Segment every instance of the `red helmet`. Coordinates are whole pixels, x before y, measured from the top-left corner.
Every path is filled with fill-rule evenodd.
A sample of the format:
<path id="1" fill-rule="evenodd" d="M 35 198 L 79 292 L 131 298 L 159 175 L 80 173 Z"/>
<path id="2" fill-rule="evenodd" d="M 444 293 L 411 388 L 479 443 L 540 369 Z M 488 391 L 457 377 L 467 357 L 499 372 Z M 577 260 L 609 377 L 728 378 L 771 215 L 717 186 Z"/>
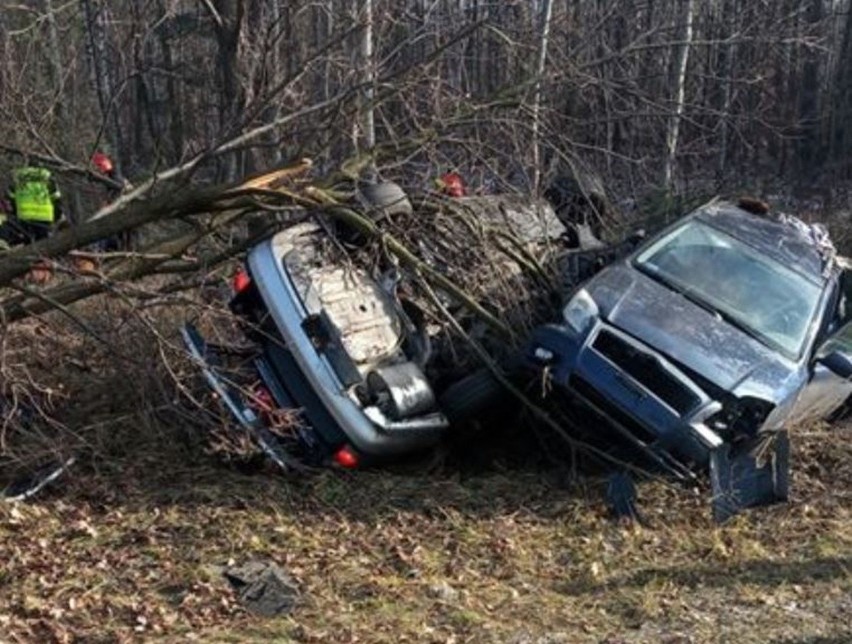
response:
<path id="1" fill-rule="evenodd" d="M 91 160 L 92 164 L 102 173 L 108 175 L 113 172 L 114 168 L 112 160 L 105 154 L 101 152 L 96 152 L 92 155 Z"/>
<path id="2" fill-rule="evenodd" d="M 465 195 L 465 187 L 462 178 L 458 173 L 450 172 L 442 175 L 436 182 L 440 190 L 445 194 L 452 197 L 461 197 Z"/>

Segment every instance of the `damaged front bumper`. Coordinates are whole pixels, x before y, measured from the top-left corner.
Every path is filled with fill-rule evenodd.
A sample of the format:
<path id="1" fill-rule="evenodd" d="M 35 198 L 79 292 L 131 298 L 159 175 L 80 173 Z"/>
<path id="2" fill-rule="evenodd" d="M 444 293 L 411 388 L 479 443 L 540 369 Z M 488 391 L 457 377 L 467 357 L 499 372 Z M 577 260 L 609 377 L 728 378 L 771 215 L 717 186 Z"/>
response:
<path id="1" fill-rule="evenodd" d="M 695 479 L 696 468 L 709 469 L 711 479 L 713 516 L 721 523 L 745 508 L 786 501 L 788 497 L 789 439 L 784 431 L 760 433 L 750 438 L 742 436 L 734 442 L 727 441 L 704 423 L 721 409 L 721 403 L 710 398 L 662 355 L 615 328 L 599 320 L 588 333 L 581 336 L 560 325 L 543 326 L 535 331 L 525 353 L 525 365 L 536 372 L 547 371 L 550 381 L 568 393 L 572 399 L 589 409 L 646 458 L 681 480 Z"/>
<path id="2" fill-rule="evenodd" d="M 181 329 L 181 335 L 188 352 L 202 372 L 208 385 L 229 411 L 240 429 L 255 439 L 265 454 L 278 466 L 283 470 L 290 470 L 294 465 L 293 459 L 281 446 L 278 439 L 265 424 L 236 386 L 226 377 L 220 374 L 218 367 L 219 359 L 214 349 L 208 345 L 198 330 L 192 324 L 186 324 Z M 256 363 L 260 368 L 258 373 L 262 374 L 265 364 Z"/>
<path id="3" fill-rule="evenodd" d="M 535 370 L 547 369 L 550 381 L 568 391 L 572 396 L 601 416 L 630 443 L 649 453 L 656 462 L 662 460 L 682 474 L 686 468 L 675 463 L 708 464 L 711 451 L 723 444 L 723 439 L 703 422 L 720 409 L 720 405 L 691 382 L 686 375 L 662 356 L 614 327 L 598 321 L 588 333 L 580 335 L 563 326 L 549 325 L 536 330 L 526 352 L 526 365 Z"/>

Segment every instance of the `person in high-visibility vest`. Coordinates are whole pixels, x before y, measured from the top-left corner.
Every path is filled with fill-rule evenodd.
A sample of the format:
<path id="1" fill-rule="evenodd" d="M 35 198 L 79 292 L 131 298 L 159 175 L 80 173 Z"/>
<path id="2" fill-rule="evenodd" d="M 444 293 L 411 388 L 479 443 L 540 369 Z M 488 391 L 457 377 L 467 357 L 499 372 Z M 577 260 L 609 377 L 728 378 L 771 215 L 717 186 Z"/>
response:
<path id="1" fill-rule="evenodd" d="M 47 237 L 61 218 L 60 194 L 50 171 L 44 168 L 27 166 L 12 170 L 13 184 L 7 193 L 12 206 L 11 213 L 0 227 L 0 251 L 2 246 L 10 247 L 30 243 Z"/>

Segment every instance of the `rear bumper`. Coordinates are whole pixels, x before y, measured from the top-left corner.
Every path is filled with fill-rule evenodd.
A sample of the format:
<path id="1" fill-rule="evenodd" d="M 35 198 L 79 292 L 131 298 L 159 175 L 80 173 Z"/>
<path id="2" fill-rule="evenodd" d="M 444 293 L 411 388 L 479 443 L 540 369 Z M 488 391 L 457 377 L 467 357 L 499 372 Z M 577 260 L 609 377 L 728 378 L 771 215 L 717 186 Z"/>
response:
<path id="1" fill-rule="evenodd" d="M 262 420 L 248 404 L 238 389 L 219 374 L 215 366 L 216 356 L 195 327 L 190 323 L 181 328 L 182 339 L 190 354 L 201 370 L 209 386 L 228 409 L 241 429 L 255 438 L 263 451 L 274 462 L 284 470 L 290 469 L 293 464 L 291 457 L 280 446 L 277 439 L 264 424 Z"/>
<path id="2" fill-rule="evenodd" d="M 539 370 L 547 366 L 555 384 L 568 391 L 572 396 L 601 416 L 630 442 L 642 449 L 704 465 L 708 463 L 712 451 L 723 443 L 722 438 L 702 422 L 719 409 L 719 405 L 691 382 L 688 377 L 657 352 L 599 320 L 593 329 L 582 337 L 558 325 L 549 325 L 536 330 L 525 354 L 525 363 L 528 368 Z M 643 384 L 594 348 L 595 337 L 603 330 L 618 336 L 632 345 L 669 377 L 683 384 L 684 388 L 696 398 L 689 410 L 678 411 Z"/>

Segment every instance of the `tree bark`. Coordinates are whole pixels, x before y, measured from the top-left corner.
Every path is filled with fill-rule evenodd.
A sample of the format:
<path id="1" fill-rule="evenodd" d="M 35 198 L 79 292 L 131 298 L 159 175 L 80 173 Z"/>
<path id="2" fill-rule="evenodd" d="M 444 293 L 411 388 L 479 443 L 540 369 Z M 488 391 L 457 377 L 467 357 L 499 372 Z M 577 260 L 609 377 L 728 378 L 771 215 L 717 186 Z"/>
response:
<path id="1" fill-rule="evenodd" d="M 59 44 L 59 38 L 52 0 L 44 0 L 43 6 L 45 12 L 48 31 L 49 53 L 52 85 L 55 91 L 55 108 L 59 156 L 68 160 L 71 156 L 68 136 L 72 133 L 69 125 L 68 114 L 63 84 L 63 70 L 62 51 Z"/>
<path id="2" fill-rule="evenodd" d="M 106 20 L 106 5 L 102 5 L 99 0 L 81 0 L 85 21 L 89 51 L 98 101 L 103 121 L 103 129 L 106 133 L 112 151 L 111 155 L 117 172 L 121 174 L 125 151 L 118 106 L 115 103 L 115 90 L 112 75 Z"/>
<path id="3" fill-rule="evenodd" d="M 533 178 L 532 182 L 533 194 L 537 196 L 540 192 L 541 176 L 541 157 L 540 142 L 542 91 L 543 78 L 546 70 L 546 64 L 552 17 L 552 0 L 543 0 L 541 12 L 539 45 L 536 68 L 536 79 L 532 111 L 532 141 L 533 163 Z"/>
<path id="4" fill-rule="evenodd" d="M 666 134 L 666 155 L 664 167 L 663 181 L 665 188 L 669 190 L 673 190 L 673 178 L 677 152 L 681 121 L 685 106 L 686 73 L 693 30 L 694 0 L 679 0 L 679 4 L 684 5 L 680 17 L 679 42 L 676 48 L 673 67 L 673 111 L 669 118 Z"/>
<path id="5" fill-rule="evenodd" d="M 797 147 L 798 176 L 800 181 L 810 182 L 816 178 L 821 160 L 818 157 L 820 145 L 819 117 L 820 55 L 816 48 L 807 46 L 804 56 L 805 60 L 802 70 L 799 110 L 799 141 Z M 823 18 L 823 0 L 810 0 L 806 16 L 809 32 L 815 30 Z"/>
<path id="6" fill-rule="evenodd" d="M 849 151 L 852 146 L 852 16 L 848 12 L 844 19 L 843 35 L 840 53 L 837 61 L 833 94 L 832 99 L 832 115 L 830 148 L 833 161 L 845 177 L 849 169 Z"/>
<path id="7" fill-rule="evenodd" d="M 717 164 L 717 185 L 721 186 L 725 177 L 729 152 L 728 148 L 729 142 L 729 122 L 731 108 L 733 85 L 733 74 L 735 50 L 735 45 L 729 41 L 721 44 L 719 72 L 721 88 L 719 106 L 719 150 Z M 735 6 L 736 0 L 724 0 L 722 7 L 721 24 L 735 28 L 738 24 L 735 14 Z"/>
<path id="8" fill-rule="evenodd" d="M 361 137 L 364 151 L 368 152 L 372 151 L 376 144 L 375 123 L 375 107 L 373 103 L 375 96 L 375 81 L 373 29 L 373 0 L 361 0 L 359 19 L 362 23 L 358 53 L 358 68 L 360 80 L 362 85 L 361 98 Z M 375 174 L 375 170 L 371 169 L 369 174 Z"/>
<path id="9" fill-rule="evenodd" d="M 228 133 L 233 134 L 239 129 L 244 93 L 239 77 L 240 36 L 244 17 L 245 0 L 212 0 L 213 13 L 216 24 L 216 38 L 217 46 L 216 65 L 221 92 L 221 101 L 219 113 L 220 136 Z M 236 151 L 224 156 L 223 180 L 234 181 L 241 172 L 241 152 Z"/>

